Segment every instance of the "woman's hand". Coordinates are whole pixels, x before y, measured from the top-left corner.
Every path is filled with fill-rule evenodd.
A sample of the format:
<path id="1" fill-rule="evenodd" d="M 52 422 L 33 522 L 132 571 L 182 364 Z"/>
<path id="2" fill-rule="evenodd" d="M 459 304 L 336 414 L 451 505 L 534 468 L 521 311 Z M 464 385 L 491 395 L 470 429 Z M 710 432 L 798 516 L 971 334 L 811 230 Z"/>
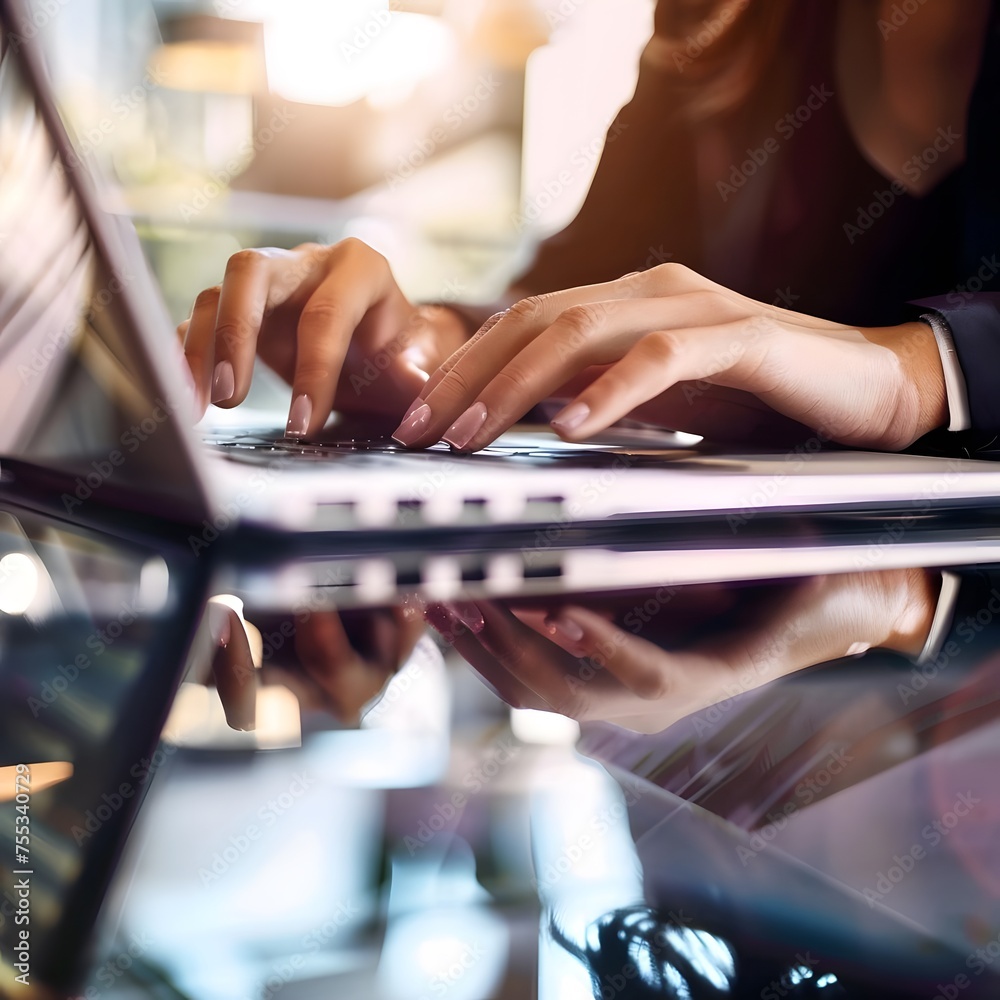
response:
<path id="1" fill-rule="evenodd" d="M 422 618 L 402 607 L 339 612 L 331 610 L 307 610 L 292 618 L 293 631 L 280 627 L 290 619 L 257 618 L 264 632 L 290 637 L 286 645 L 264 661 L 260 669 L 254 666 L 252 649 L 242 620 L 232 608 L 221 603 L 209 602 L 206 619 L 212 638 L 211 673 L 230 726 L 238 730 L 254 730 L 256 722 L 256 699 L 259 683 L 280 683 L 294 692 L 303 709 L 326 711 L 343 724 L 358 724 L 363 707 L 376 697 L 409 657 L 425 628 Z"/>
<path id="2" fill-rule="evenodd" d="M 408 446 L 424 447 L 442 439 L 461 451 L 474 451 L 489 444 L 540 401 L 552 395 L 572 400 L 551 423 L 566 440 L 582 440 L 627 416 L 716 439 L 763 443 L 801 439 L 810 432 L 849 446 L 898 450 L 947 421 L 947 407 L 940 359 L 932 331 L 920 321 L 887 328 L 858 329 L 756 302 L 714 283 L 679 264 L 669 263 L 608 282 L 525 299 L 489 322 L 431 377 L 394 436 Z"/>
<path id="3" fill-rule="evenodd" d="M 311 436 L 321 429 L 334 406 L 342 412 L 398 418 L 432 371 L 467 338 L 459 316 L 441 307 L 414 307 L 400 291 L 384 258 L 361 241 L 349 239 L 333 246 L 306 244 L 291 250 L 272 248 L 242 250 L 230 257 L 222 284 L 201 292 L 195 301 L 191 317 L 179 326 L 202 414 L 210 401 L 222 407 L 235 407 L 247 397 L 256 353 L 293 387 L 287 430 L 289 436 Z"/>
<path id="4" fill-rule="evenodd" d="M 426 618 L 506 702 L 514 706 L 557 712 L 581 720 L 607 720 L 638 732 L 657 733 L 686 715 L 801 669 L 878 646 L 917 656 L 930 630 L 937 594 L 937 575 L 923 570 L 894 570 L 829 576 L 722 591 L 715 585 L 663 588 L 649 611 L 651 594 L 630 595 L 631 614 L 608 616 L 604 607 L 552 602 L 513 605 L 496 601 L 432 605 Z"/>

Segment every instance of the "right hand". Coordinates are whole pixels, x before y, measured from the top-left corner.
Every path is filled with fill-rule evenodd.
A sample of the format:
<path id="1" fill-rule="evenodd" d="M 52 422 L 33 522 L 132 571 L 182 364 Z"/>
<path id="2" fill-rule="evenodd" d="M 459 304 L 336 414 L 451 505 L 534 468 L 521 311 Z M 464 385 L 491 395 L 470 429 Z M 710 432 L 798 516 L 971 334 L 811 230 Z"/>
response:
<path id="1" fill-rule="evenodd" d="M 465 341 L 466 331 L 458 316 L 445 308 L 413 306 L 399 288 L 384 257 L 355 238 L 330 246 L 306 243 L 292 250 L 268 248 L 242 250 L 230 257 L 222 283 L 198 294 L 190 317 L 177 328 L 194 381 L 201 415 L 210 401 L 226 409 L 240 404 L 248 393 L 256 354 L 293 387 L 287 434 L 302 438 L 317 434 L 335 406 L 340 412 L 399 419 L 433 370 Z"/>
<path id="2" fill-rule="evenodd" d="M 504 700 L 515 707 L 555 712 L 583 721 L 606 720 L 640 733 L 657 733 L 687 715 L 801 669 L 880 646 L 916 657 L 927 638 L 937 601 L 938 576 L 930 571 L 901 569 L 842 574 L 722 590 L 715 584 L 692 585 L 650 596 L 655 611 L 640 618 L 636 612 L 651 605 L 645 594 L 627 593 L 619 611 L 632 606 L 631 614 L 608 616 L 605 598 L 592 606 L 552 597 L 520 602 L 495 600 L 431 605 L 427 620 Z"/>

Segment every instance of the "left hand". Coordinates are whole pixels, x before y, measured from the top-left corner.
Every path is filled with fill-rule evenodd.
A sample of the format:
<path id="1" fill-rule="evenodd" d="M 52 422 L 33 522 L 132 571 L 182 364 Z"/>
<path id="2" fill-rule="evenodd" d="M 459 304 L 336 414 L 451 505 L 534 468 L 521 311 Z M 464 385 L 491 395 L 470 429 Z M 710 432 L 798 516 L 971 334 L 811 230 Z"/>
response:
<path id="1" fill-rule="evenodd" d="M 921 321 L 883 328 L 856 328 L 757 302 L 717 284 L 674 262 L 612 281 L 524 299 L 485 327 L 432 375 L 416 402 L 428 408 L 419 421 L 420 432 L 397 432 L 396 438 L 411 446 L 424 447 L 443 439 L 463 452 L 484 448 L 540 401 L 552 395 L 572 400 L 551 424 L 565 440 L 583 440 L 627 416 L 715 439 L 764 444 L 803 439 L 811 431 L 830 441 L 857 447 L 898 451 L 948 420 L 942 366 L 932 331 Z"/>
<path id="2" fill-rule="evenodd" d="M 282 684 L 293 691 L 304 710 L 325 710 L 343 724 L 358 724 L 363 707 L 376 697 L 408 658 L 425 627 L 420 615 L 408 614 L 402 607 L 340 612 L 332 610 L 307 611 L 293 618 L 294 629 L 287 645 L 258 670 L 253 665 L 250 647 L 240 617 L 228 606 L 210 603 L 208 610 L 213 640 L 212 673 L 229 725 L 236 730 L 254 730 L 257 682 Z M 258 619 L 266 632 L 277 632 L 276 622 Z"/>

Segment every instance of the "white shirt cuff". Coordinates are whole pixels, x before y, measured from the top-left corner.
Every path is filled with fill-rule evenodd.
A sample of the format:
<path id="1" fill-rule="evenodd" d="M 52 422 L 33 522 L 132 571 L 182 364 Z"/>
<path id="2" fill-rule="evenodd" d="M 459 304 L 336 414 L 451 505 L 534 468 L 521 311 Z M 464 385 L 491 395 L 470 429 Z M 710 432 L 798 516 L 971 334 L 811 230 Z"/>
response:
<path id="1" fill-rule="evenodd" d="M 960 431 L 969 429 L 971 424 L 966 383 L 957 355 L 952 334 L 943 317 L 935 313 L 926 313 L 918 317 L 932 329 L 939 351 L 941 359 L 950 418 L 948 426 L 948 431 Z"/>
<path id="2" fill-rule="evenodd" d="M 936 608 L 926 642 L 915 662 L 920 665 L 930 661 L 937 657 L 951 626 L 960 587 L 960 575 L 947 571 L 941 571 L 941 585 Z"/>

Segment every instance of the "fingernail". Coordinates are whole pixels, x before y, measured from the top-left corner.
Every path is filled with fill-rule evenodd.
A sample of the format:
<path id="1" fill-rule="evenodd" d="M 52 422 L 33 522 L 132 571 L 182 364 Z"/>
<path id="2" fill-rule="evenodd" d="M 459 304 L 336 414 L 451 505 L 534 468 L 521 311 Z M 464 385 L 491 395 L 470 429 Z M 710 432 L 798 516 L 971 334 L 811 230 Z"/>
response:
<path id="1" fill-rule="evenodd" d="M 406 420 L 425 402 L 419 396 L 411 403 L 402 417 L 401 424 L 406 422 Z"/>
<path id="2" fill-rule="evenodd" d="M 575 402 L 570 404 L 562 410 L 550 421 L 550 425 L 560 431 L 572 431 L 581 425 L 589 416 L 591 411 L 587 404 L 580 402 Z"/>
<path id="3" fill-rule="evenodd" d="M 483 616 L 476 604 L 472 602 L 444 602 L 442 606 L 452 615 L 456 618 L 473 634 L 478 634 L 485 628 L 485 622 Z"/>
<path id="4" fill-rule="evenodd" d="M 286 427 L 286 435 L 290 437 L 305 437 L 312 414 L 312 404 L 308 394 L 300 394 L 294 400 L 290 409 L 289 416 Z"/>
<path id="5" fill-rule="evenodd" d="M 502 319 L 507 315 L 508 310 L 504 310 L 493 314 L 486 320 L 477 332 L 477 336 L 481 336 L 488 332 Z"/>
<path id="6" fill-rule="evenodd" d="M 486 406 L 482 402 L 476 401 L 448 428 L 442 438 L 447 443 L 458 450 L 462 450 L 481 428 L 487 419 L 488 413 Z"/>
<path id="7" fill-rule="evenodd" d="M 224 648 L 228 646 L 231 636 L 230 613 L 227 607 L 210 602 L 208 606 L 209 626 L 213 640 L 216 645 Z"/>
<path id="8" fill-rule="evenodd" d="M 429 405 L 422 403 L 408 414 L 393 433 L 392 438 L 404 446 L 410 446 L 418 439 L 430 420 L 431 412 Z"/>
<path id="9" fill-rule="evenodd" d="M 551 634 L 558 634 L 571 643 L 579 643 L 584 637 L 584 631 L 578 623 L 565 614 L 547 617 L 544 622 Z"/>
<path id="10" fill-rule="evenodd" d="M 424 618 L 446 641 L 451 642 L 456 634 L 463 630 L 463 623 L 445 604 L 435 603 L 427 606 L 424 612 Z"/>
<path id="11" fill-rule="evenodd" d="M 216 403 L 228 400 L 233 396 L 235 389 L 234 371 L 231 362 L 224 360 L 217 364 L 214 371 L 211 402 Z"/>

